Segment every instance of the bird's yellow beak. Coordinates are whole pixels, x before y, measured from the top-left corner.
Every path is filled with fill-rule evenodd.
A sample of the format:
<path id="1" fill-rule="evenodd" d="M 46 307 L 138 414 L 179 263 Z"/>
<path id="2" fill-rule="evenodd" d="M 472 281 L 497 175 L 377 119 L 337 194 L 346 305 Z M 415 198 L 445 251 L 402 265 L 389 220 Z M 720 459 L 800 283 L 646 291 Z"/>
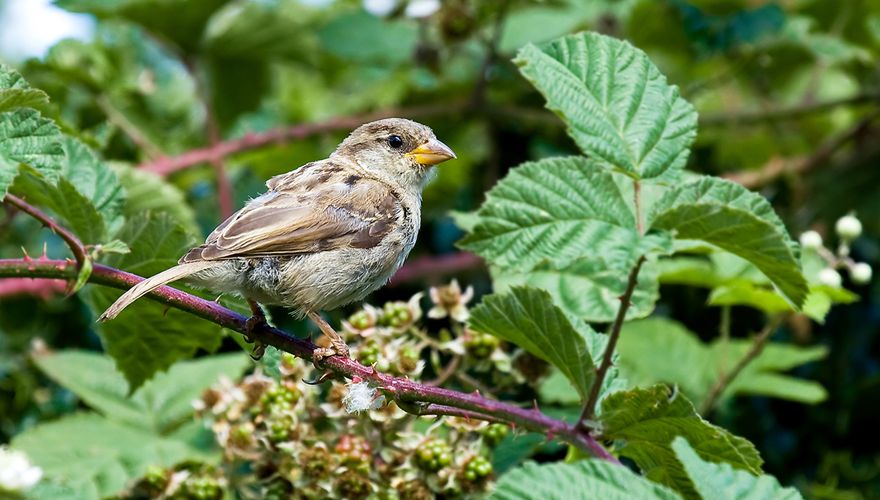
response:
<path id="1" fill-rule="evenodd" d="M 414 158 L 417 163 L 426 166 L 432 166 L 456 157 L 455 153 L 448 146 L 436 139 L 431 139 L 405 155 L 406 156 Z"/>

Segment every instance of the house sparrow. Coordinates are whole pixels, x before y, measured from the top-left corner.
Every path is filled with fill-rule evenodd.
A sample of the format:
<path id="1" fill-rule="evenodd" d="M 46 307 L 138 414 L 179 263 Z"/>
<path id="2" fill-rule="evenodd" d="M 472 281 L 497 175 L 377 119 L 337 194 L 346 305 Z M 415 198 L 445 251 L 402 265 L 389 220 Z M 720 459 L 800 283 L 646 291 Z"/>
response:
<path id="1" fill-rule="evenodd" d="M 181 279 L 217 292 L 240 294 L 248 300 L 254 315 L 249 321 L 249 328 L 265 320 L 259 304 L 287 306 L 298 315 L 308 315 L 330 339 L 331 347 L 316 351 L 316 361 L 333 354 L 348 355 L 348 348 L 339 335 L 319 315 L 320 310 L 331 310 L 361 299 L 387 282 L 404 261 L 415 243 L 420 224 L 421 194 L 432 166 L 456 157 L 452 150 L 437 139 L 429 127 L 406 119 L 390 118 L 365 124 L 353 131 L 327 159 L 309 163 L 291 172 L 272 177 L 267 183 L 268 191 L 252 200 L 216 228 L 207 238 L 205 243 L 188 251 L 176 266 L 143 281 L 126 292 L 100 316 L 99 321 L 113 319 L 128 305 L 161 285 Z"/>

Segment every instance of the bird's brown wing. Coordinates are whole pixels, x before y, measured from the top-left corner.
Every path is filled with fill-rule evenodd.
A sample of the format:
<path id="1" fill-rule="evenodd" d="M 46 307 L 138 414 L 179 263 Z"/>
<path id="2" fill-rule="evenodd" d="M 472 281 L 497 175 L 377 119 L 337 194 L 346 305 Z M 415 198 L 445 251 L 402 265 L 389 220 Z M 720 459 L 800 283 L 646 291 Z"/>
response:
<path id="1" fill-rule="evenodd" d="M 218 227 L 207 239 L 205 244 L 191 250 L 181 259 L 180 263 L 235 258 L 312 253 L 344 247 L 369 248 L 377 245 L 392 228 L 400 210 L 400 202 L 391 189 L 379 182 L 335 170 L 333 164 L 329 164 L 330 174 L 319 164 L 312 164 L 303 173 L 271 179 L 269 185 L 276 188 L 257 198 Z"/>

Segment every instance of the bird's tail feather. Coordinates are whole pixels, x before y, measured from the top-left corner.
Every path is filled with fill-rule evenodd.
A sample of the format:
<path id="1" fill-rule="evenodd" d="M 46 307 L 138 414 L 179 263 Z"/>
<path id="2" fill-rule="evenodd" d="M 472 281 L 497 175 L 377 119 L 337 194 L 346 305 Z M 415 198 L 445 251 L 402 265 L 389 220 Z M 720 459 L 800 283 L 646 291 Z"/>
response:
<path id="1" fill-rule="evenodd" d="M 186 263 L 175 266 L 157 274 L 139 283 L 130 289 L 121 296 L 109 307 L 104 312 L 100 317 L 98 321 L 106 321 L 114 318 L 124 309 L 132 303 L 144 295 L 165 284 L 181 279 L 185 277 L 209 268 L 217 264 L 216 262 L 206 261 L 198 261 L 196 262 Z"/>

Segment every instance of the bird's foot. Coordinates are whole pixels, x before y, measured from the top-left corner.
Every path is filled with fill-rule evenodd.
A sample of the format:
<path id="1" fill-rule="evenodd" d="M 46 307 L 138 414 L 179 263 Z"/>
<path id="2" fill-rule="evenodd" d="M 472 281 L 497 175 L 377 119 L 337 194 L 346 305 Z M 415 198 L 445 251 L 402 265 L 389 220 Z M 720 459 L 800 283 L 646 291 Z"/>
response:
<path id="1" fill-rule="evenodd" d="M 254 344 L 254 348 L 250 355 L 253 360 L 257 361 L 261 359 L 265 353 L 266 345 L 255 339 L 254 332 L 269 325 L 267 320 L 263 311 L 257 302 L 247 299 L 252 312 L 252 317 L 248 318 L 245 324 L 245 330 L 244 337 L 246 342 Z"/>
<path id="2" fill-rule="evenodd" d="M 324 359 L 333 356 L 341 356 L 346 358 L 350 357 L 350 352 L 348 346 L 343 342 L 338 344 L 333 342 L 331 338 L 331 347 L 318 347 L 313 352 L 314 361 L 316 365 Z"/>
<path id="3" fill-rule="evenodd" d="M 322 360 L 332 356 L 340 356 L 350 358 L 350 353 L 349 348 L 343 339 L 319 314 L 310 312 L 308 315 L 313 322 L 317 324 L 319 328 L 330 341 L 330 347 L 317 347 L 313 353 L 313 362 L 316 367 L 320 369 L 319 365 Z"/>

